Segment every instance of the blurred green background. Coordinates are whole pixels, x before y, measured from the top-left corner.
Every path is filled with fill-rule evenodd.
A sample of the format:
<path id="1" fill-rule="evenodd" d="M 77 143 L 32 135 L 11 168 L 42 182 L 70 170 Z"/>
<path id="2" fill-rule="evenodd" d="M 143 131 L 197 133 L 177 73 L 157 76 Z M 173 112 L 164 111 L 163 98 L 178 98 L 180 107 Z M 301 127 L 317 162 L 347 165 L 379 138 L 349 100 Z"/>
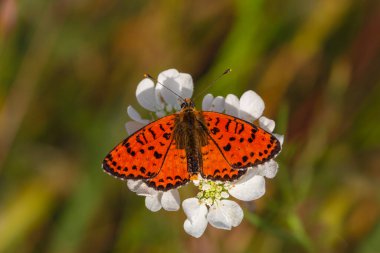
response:
<path id="1" fill-rule="evenodd" d="M 0 0 L 0 252 L 364 252 L 380 252 L 380 1 L 318 0 L 234 0 L 205 1 L 101 0 Z M 184 211 L 152 213 L 145 208 L 143 199 L 128 190 L 125 183 L 103 173 L 100 164 L 107 152 L 127 135 L 123 124 L 128 120 L 126 109 L 130 103 L 143 112 L 137 105 L 135 90 L 145 71 L 156 77 L 160 71 L 173 67 L 192 75 L 195 83 L 195 95 L 227 68 L 234 70 L 207 90 L 215 95 L 235 94 L 239 96 L 247 89 L 253 89 L 262 96 L 266 104 L 265 115 L 276 120 L 276 132 L 285 134 L 284 149 L 278 158 L 280 169 L 276 177 L 267 181 L 267 193 L 255 203 L 240 203 L 246 212 L 242 225 L 230 231 L 220 231 L 209 226 L 201 239 L 194 239 L 183 231 Z M 195 101 L 200 104 L 201 96 Z"/>

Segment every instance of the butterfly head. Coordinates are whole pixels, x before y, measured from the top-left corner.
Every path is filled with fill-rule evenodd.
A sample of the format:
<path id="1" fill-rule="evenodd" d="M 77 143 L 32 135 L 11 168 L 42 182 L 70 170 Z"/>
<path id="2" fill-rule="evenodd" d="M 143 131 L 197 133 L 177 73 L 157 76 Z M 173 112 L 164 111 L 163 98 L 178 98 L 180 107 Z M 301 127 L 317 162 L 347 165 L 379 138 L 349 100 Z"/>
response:
<path id="1" fill-rule="evenodd" d="M 190 98 L 185 98 L 182 103 L 181 106 L 182 109 L 189 108 L 194 108 L 195 106 L 193 102 Z"/>

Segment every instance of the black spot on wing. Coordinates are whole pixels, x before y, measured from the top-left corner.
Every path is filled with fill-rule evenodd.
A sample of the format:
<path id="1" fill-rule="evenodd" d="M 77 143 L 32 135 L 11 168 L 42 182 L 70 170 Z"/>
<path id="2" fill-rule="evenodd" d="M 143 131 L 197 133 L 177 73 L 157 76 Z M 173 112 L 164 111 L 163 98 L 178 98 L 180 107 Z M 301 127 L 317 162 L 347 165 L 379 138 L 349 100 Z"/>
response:
<path id="1" fill-rule="evenodd" d="M 154 152 L 154 156 L 156 159 L 160 159 L 162 156 L 162 154 L 156 151 Z"/>
<path id="2" fill-rule="evenodd" d="M 232 120 L 230 119 L 228 119 L 228 121 L 225 126 L 226 131 L 228 132 L 229 131 L 229 127 Z"/>
<path id="3" fill-rule="evenodd" d="M 244 130 L 244 124 L 240 124 L 241 126 L 240 131 L 239 129 L 238 134 L 241 134 Z"/>
<path id="4" fill-rule="evenodd" d="M 136 140 L 139 144 L 144 145 L 144 142 L 140 139 L 140 135 L 139 133 L 136 137 Z"/>
<path id="5" fill-rule="evenodd" d="M 231 145 L 229 142 L 227 145 L 222 148 L 226 151 L 230 151 L 231 149 Z"/>
<path id="6" fill-rule="evenodd" d="M 142 132 L 142 136 L 146 144 L 147 142 L 148 144 L 148 142 L 144 133 L 145 132 Z"/>
<path id="7" fill-rule="evenodd" d="M 171 136 L 171 134 L 169 133 L 164 133 L 163 136 L 166 140 L 169 140 Z"/>
<path id="8" fill-rule="evenodd" d="M 215 127 L 211 129 L 210 132 L 215 135 L 216 134 L 221 131 L 220 130 L 220 129 L 216 127 Z"/>
<path id="9" fill-rule="evenodd" d="M 154 140 L 155 138 L 156 140 L 156 135 L 154 131 L 150 128 L 148 130 L 152 136 Z"/>

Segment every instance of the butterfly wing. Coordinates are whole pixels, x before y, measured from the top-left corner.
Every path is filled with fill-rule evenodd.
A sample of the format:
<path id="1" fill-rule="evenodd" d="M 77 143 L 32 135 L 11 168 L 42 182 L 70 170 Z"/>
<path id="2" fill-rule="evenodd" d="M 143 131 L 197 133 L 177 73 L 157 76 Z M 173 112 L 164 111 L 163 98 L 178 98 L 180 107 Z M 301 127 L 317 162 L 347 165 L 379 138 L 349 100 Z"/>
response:
<path id="1" fill-rule="evenodd" d="M 119 178 L 126 179 L 148 179 L 156 177 L 159 173 L 163 165 L 172 142 L 172 137 L 175 121 L 175 115 L 169 115 L 151 123 L 139 130 L 116 146 L 105 158 L 103 162 L 103 169 L 108 173 Z"/>
<path id="2" fill-rule="evenodd" d="M 207 145 L 201 148 L 202 156 L 202 168 L 201 173 L 203 178 L 215 180 L 226 181 L 232 181 L 239 178 L 241 176 L 246 173 L 246 169 L 236 169 L 232 168 L 220 150 L 220 149 L 209 135 Z"/>
<path id="3" fill-rule="evenodd" d="M 185 149 L 177 149 L 175 141 L 173 140 L 166 155 L 165 160 L 158 175 L 150 179 L 146 180 L 147 185 L 158 190 L 166 191 L 173 188 L 176 188 L 187 183 L 190 179 L 190 175 L 187 170 L 187 161 Z"/>
<path id="4" fill-rule="evenodd" d="M 245 168 L 261 164 L 273 158 L 281 149 L 281 145 L 277 139 L 271 134 L 253 124 L 235 117 L 228 115 L 215 112 L 202 112 L 204 119 L 204 121 L 209 131 L 211 142 L 213 142 L 230 166 L 234 168 Z"/>

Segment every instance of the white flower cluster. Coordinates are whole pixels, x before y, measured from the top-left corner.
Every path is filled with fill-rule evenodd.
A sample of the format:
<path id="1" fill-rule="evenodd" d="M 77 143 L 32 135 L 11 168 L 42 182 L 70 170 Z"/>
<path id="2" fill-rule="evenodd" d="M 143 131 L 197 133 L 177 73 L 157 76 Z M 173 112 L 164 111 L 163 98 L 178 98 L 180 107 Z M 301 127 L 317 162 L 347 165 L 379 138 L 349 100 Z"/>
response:
<path id="1" fill-rule="evenodd" d="M 243 211 L 237 203 L 227 199 L 231 196 L 243 201 L 251 201 L 259 198 L 265 194 L 265 177 L 272 178 L 277 174 L 278 165 L 273 159 L 263 164 L 251 168 L 239 179 L 233 182 L 221 182 L 204 179 L 200 177 L 192 182 L 198 187 L 199 191 L 196 197 L 186 199 L 181 203 L 187 218 L 184 223 L 184 228 L 187 233 L 198 238 L 204 233 L 208 223 L 214 227 L 228 230 L 239 225 L 243 217 Z M 149 78 L 143 79 L 139 84 L 136 91 L 136 97 L 141 106 L 150 111 L 155 113 L 154 120 L 179 110 L 178 98 L 170 90 L 185 98 L 191 98 L 193 91 L 193 83 L 192 78 L 189 74 L 181 73 L 174 69 L 170 69 L 159 73 L 157 85 Z M 252 122 L 258 120 L 260 127 L 269 132 L 273 132 L 275 125 L 274 121 L 262 116 L 265 107 L 264 102 L 255 92 L 250 90 L 244 93 L 240 99 L 231 93 L 225 98 L 220 96 L 214 97 L 210 93 L 205 96 L 202 103 L 202 110 L 221 112 Z M 177 188 L 166 192 L 157 191 L 149 187 L 141 180 L 128 180 L 127 184 L 130 190 L 141 196 L 145 196 L 145 206 L 154 213 L 162 208 L 168 211 L 177 211 L 180 207 L 180 197 Z M 126 129 L 129 135 L 152 121 L 144 118 L 130 105 L 127 112 L 132 120 L 126 123 Z M 279 140 L 282 146 L 283 140 L 282 135 L 272 134 Z M 169 90 L 160 85 L 165 85 Z"/>

